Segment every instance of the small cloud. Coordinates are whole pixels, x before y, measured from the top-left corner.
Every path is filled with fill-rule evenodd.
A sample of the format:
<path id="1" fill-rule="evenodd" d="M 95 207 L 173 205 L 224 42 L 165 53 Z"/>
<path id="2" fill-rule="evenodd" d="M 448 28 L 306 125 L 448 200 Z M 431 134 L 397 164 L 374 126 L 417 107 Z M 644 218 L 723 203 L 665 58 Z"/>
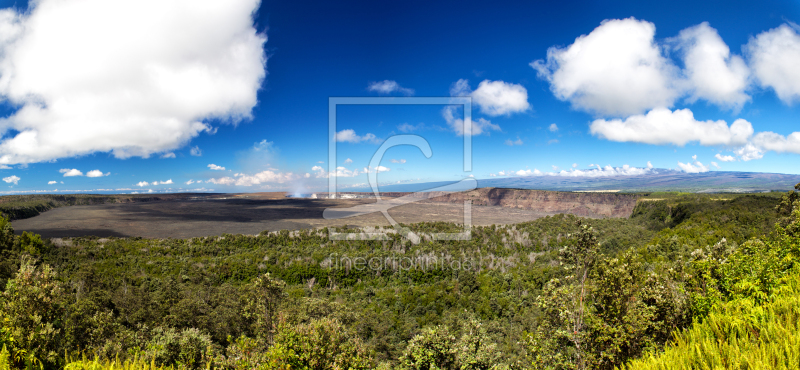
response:
<path id="1" fill-rule="evenodd" d="M 353 160 L 349 158 L 347 158 L 344 162 L 345 164 L 349 164 L 353 163 Z"/>
<path id="2" fill-rule="evenodd" d="M 4 164 L 0 164 L 0 169 L 10 169 L 13 168 L 9 166 Z"/>
<path id="3" fill-rule="evenodd" d="M 687 173 L 700 173 L 707 172 L 711 169 L 698 161 L 693 162 L 695 163 L 686 163 L 678 162 L 678 166 L 682 169 L 681 170 Z"/>
<path id="4" fill-rule="evenodd" d="M 173 184 L 173 181 L 170 179 L 166 181 L 161 181 L 157 183 L 160 185 L 169 184 Z M 155 182 L 154 183 L 155 185 Z"/>
<path id="5" fill-rule="evenodd" d="M 547 144 L 549 145 L 551 144 L 555 144 L 559 143 L 559 140 L 555 139 L 551 139 L 553 140 L 549 140 Z"/>
<path id="6" fill-rule="evenodd" d="M 405 133 L 423 130 L 427 128 L 424 123 L 420 123 L 416 125 L 412 125 L 408 123 L 403 123 L 397 127 L 398 130 Z"/>
<path id="7" fill-rule="evenodd" d="M 212 170 L 224 170 L 227 168 L 213 164 L 208 164 L 210 165 L 206 166 Z"/>
<path id="8" fill-rule="evenodd" d="M 95 170 L 94 170 L 87 172 L 86 176 L 89 177 L 101 177 L 110 175 L 110 172 L 105 174 L 101 171 L 97 169 Z"/>
<path id="9" fill-rule="evenodd" d="M 577 163 L 573 163 L 572 168 L 577 168 L 578 166 L 578 164 Z"/>
<path id="10" fill-rule="evenodd" d="M 403 164 L 407 162 L 406 161 L 405 159 L 391 159 L 390 162 L 393 163 Z"/>
<path id="11" fill-rule="evenodd" d="M 145 181 L 142 181 L 136 184 L 136 185 L 140 187 L 148 186 L 150 185 L 149 183 Z"/>
<path id="12" fill-rule="evenodd" d="M 48 184 L 49 185 L 57 184 L 59 182 L 55 181 L 49 181 Z"/>
<path id="13" fill-rule="evenodd" d="M 505 145 L 510 146 L 518 145 L 523 145 L 523 142 L 518 136 L 516 140 L 507 139 L 504 143 Z"/>
<path id="14" fill-rule="evenodd" d="M 369 91 L 376 92 L 380 94 L 390 94 L 394 92 L 398 92 L 402 94 L 410 96 L 414 94 L 414 90 L 409 88 L 405 88 L 399 85 L 396 81 L 390 80 L 383 80 L 385 81 L 374 82 L 370 82 L 367 89 Z"/>
<path id="15" fill-rule="evenodd" d="M 718 169 L 721 168 L 716 162 L 712 161 L 710 162 L 711 164 L 712 165 Z"/>
<path id="16" fill-rule="evenodd" d="M 559 166 L 553 165 L 551 166 L 554 171 L 558 171 L 559 170 Z"/>
<path id="17" fill-rule="evenodd" d="M 735 161 L 735 157 L 728 155 L 724 155 L 724 156 L 718 153 L 714 157 L 723 162 L 731 162 Z"/>
<path id="18" fill-rule="evenodd" d="M 693 160 L 697 160 L 697 155 L 693 155 L 692 158 Z"/>
<path id="19" fill-rule="evenodd" d="M 552 123 L 549 127 L 549 131 L 553 132 L 557 132 L 559 130 L 558 126 L 554 123 Z"/>
<path id="20" fill-rule="evenodd" d="M 175 153 L 171 152 L 167 152 L 169 153 L 162 154 L 161 157 L 162 158 L 176 158 L 176 157 Z"/>
<path id="21" fill-rule="evenodd" d="M 498 174 L 500 176 L 505 176 L 508 174 L 504 171 L 499 171 Z"/>
<path id="22" fill-rule="evenodd" d="M 191 179 L 185 182 L 186 185 L 190 185 L 194 183 L 195 183 L 195 181 Z"/>
<path id="23" fill-rule="evenodd" d="M 68 169 L 65 168 L 58 171 L 63 174 L 64 177 L 83 176 L 82 172 L 76 169 Z"/>
<path id="24" fill-rule="evenodd" d="M 382 142 L 374 134 L 368 133 L 362 136 L 357 135 L 354 130 L 350 129 L 346 129 L 336 133 L 335 138 L 337 142 L 346 142 L 353 143 L 368 142 L 376 144 Z"/>
<path id="25" fill-rule="evenodd" d="M 200 146 L 195 146 L 190 149 L 190 155 L 195 156 L 202 156 L 202 150 L 198 147 Z"/>
<path id="26" fill-rule="evenodd" d="M 647 168 L 652 169 L 653 167 L 652 163 L 649 161 L 647 163 Z"/>
<path id="27" fill-rule="evenodd" d="M 14 175 L 11 176 L 3 178 L 3 182 L 4 181 L 7 183 L 12 183 L 15 185 L 17 185 L 20 180 L 20 178 Z"/>

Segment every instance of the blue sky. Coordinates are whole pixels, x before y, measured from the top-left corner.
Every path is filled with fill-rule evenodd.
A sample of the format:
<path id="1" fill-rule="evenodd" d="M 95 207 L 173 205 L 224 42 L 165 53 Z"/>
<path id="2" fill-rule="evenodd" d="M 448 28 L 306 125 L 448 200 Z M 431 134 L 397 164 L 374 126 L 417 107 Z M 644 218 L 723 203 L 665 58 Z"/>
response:
<path id="1" fill-rule="evenodd" d="M 750 171 L 799 174 L 800 117 L 800 3 L 792 1 L 558 2 L 485 3 L 481 2 L 320 2 L 233 0 L 222 2 L 190 1 L 38 1 L 33 8 L 26 3 L 2 1 L 0 16 L 0 133 L 0 193 L 40 192 L 309 191 L 326 189 L 331 174 L 328 159 L 328 97 L 434 97 L 467 96 L 473 98 L 472 173 L 462 170 L 463 111 L 443 106 L 347 106 L 338 108 L 337 181 L 341 191 L 366 184 L 370 157 L 387 137 L 401 134 L 420 135 L 430 143 L 434 156 L 426 159 L 417 148 L 391 147 L 378 168 L 380 183 L 443 181 L 510 176 L 620 176 L 649 173 L 660 168 L 688 171 Z"/>

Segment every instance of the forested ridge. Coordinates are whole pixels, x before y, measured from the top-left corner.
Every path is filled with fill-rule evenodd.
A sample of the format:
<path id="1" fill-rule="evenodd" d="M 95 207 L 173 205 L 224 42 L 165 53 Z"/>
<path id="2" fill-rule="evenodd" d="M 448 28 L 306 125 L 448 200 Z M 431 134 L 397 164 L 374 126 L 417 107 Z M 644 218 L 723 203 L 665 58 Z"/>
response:
<path id="1" fill-rule="evenodd" d="M 587 219 L 562 214 L 516 225 L 473 227 L 471 241 L 424 241 L 415 245 L 396 234 L 384 241 L 330 241 L 327 229 L 183 239 L 91 238 L 42 240 L 29 232 L 16 237 L 8 220 L 0 220 L 0 321 L 0 368 L 90 369 L 111 368 L 340 369 L 484 369 L 743 368 L 743 357 L 758 359 L 748 368 L 794 368 L 798 361 L 797 330 L 799 286 L 797 261 L 800 256 L 800 204 L 797 191 L 778 196 L 669 194 L 639 203 L 629 219 Z M 419 233 L 459 231 L 460 225 L 439 223 L 404 225 Z"/>

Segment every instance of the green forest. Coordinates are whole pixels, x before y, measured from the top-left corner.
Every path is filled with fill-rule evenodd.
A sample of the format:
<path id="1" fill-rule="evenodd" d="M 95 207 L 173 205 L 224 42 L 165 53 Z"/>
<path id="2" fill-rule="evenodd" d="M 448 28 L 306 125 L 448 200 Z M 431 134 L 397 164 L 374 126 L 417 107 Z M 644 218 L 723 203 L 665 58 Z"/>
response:
<path id="1" fill-rule="evenodd" d="M 796 369 L 800 361 L 800 191 L 781 194 L 746 195 L 653 193 L 639 202 L 629 219 L 591 219 L 562 214 L 513 225 L 473 227 L 470 240 L 432 241 L 425 233 L 459 231 L 462 225 L 435 223 L 403 225 L 424 237 L 416 245 L 395 233 L 387 240 L 328 240 L 328 229 L 270 232 L 255 236 L 233 235 L 188 239 L 82 238 L 45 240 L 26 232 L 16 235 L 8 219 L 0 219 L 0 369 L 577 369 Z"/>

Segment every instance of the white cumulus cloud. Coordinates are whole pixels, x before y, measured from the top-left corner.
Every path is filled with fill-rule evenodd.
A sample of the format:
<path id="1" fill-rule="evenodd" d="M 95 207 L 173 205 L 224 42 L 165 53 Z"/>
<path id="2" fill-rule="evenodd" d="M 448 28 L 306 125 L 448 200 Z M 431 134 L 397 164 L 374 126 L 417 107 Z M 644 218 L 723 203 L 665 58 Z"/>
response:
<path id="1" fill-rule="evenodd" d="M 87 172 L 86 175 L 88 177 L 101 177 L 110 175 L 110 173 L 104 173 L 101 171 L 97 169 Z"/>
<path id="2" fill-rule="evenodd" d="M 165 3 L 157 0 L 81 1 L 39 0 L 31 3 L 27 10 L 21 12 L 11 9 L 0 10 L 0 29 L 4 30 L 0 44 L 0 95 L 20 109 L 0 121 L 0 131 L 14 133 L 0 141 L 0 163 L 8 164 L 40 162 L 98 152 L 109 152 L 117 158 L 142 157 L 178 149 L 202 132 L 213 130 L 204 120 L 212 118 L 235 121 L 248 118 L 257 102 L 257 93 L 266 74 L 265 35 L 253 28 L 253 15 L 259 4 L 258 0 L 203 1 L 197 0 L 178 0 Z"/>
<path id="3" fill-rule="evenodd" d="M 738 119 L 728 126 L 725 121 L 697 121 L 690 109 L 684 109 L 672 111 L 665 108 L 658 108 L 652 110 L 645 115 L 633 115 L 624 120 L 618 119 L 607 120 L 603 119 L 597 119 L 590 124 L 590 132 L 594 135 L 613 141 L 624 142 L 635 142 L 651 144 L 671 144 L 682 146 L 690 142 L 698 142 L 702 145 L 729 145 L 733 146 L 745 144 L 754 131 L 752 125 L 744 119 Z"/>
<path id="4" fill-rule="evenodd" d="M 140 187 L 148 186 L 150 185 L 149 183 L 145 181 L 142 181 L 136 184 L 136 185 Z"/>
<path id="5" fill-rule="evenodd" d="M 482 113 L 492 116 L 507 115 L 513 113 L 524 112 L 530 108 L 528 101 L 527 90 L 521 85 L 499 81 L 484 80 L 479 84 L 477 89 L 470 94 Z"/>
<path id="6" fill-rule="evenodd" d="M 761 33 L 749 41 L 745 48 L 747 52 L 748 60 L 754 75 L 762 87 L 772 88 L 780 99 L 788 104 L 800 99 L 800 55 L 800 34 L 798 34 L 797 26 L 784 24 L 774 29 Z"/>
<path id="7" fill-rule="evenodd" d="M 349 158 L 347 158 L 344 162 L 345 164 L 349 164 L 353 163 L 353 160 Z"/>
<path id="8" fill-rule="evenodd" d="M 723 162 L 731 162 L 735 161 L 735 157 L 728 155 L 722 155 L 719 153 L 717 153 L 714 157 Z"/>
<path id="9" fill-rule="evenodd" d="M 695 160 L 694 163 L 686 163 L 678 162 L 678 166 L 682 169 L 681 170 L 687 173 L 700 173 L 709 171 L 709 167 L 705 166 L 700 162 Z"/>
<path id="10" fill-rule="evenodd" d="M 50 185 L 57 184 L 57 181 L 48 181 L 48 185 Z"/>
<path id="11" fill-rule="evenodd" d="M 14 175 L 7 177 L 3 178 L 3 181 L 7 183 L 13 183 L 15 186 L 22 179 L 15 175 Z"/>
<path id="12" fill-rule="evenodd" d="M 578 37 L 574 43 L 564 48 L 552 47 L 547 50 L 547 60 L 536 60 L 530 64 L 540 76 L 550 82 L 552 91 L 558 99 L 568 101 L 576 108 L 604 115 L 621 116 L 636 114 L 658 107 L 670 107 L 682 93 L 678 81 L 679 71 L 670 60 L 663 56 L 661 47 L 654 41 L 655 25 L 650 22 L 629 18 L 604 21 L 589 34 Z"/>
<path id="13" fill-rule="evenodd" d="M 190 155 L 195 156 L 202 156 L 202 150 L 198 147 L 200 146 L 195 146 L 190 149 Z"/>
<path id="14" fill-rule="evenodd" d="M 379 93 L 380 94 L 390 94 L 394 92 L 398 92 L 405 95 L 409 95 L 409 96 L 414 94 L 414 90 L 409 88 L 405 88 L 399 85 L 396 81 L 390 80 L 383 80 L 385 81 L 371 82 L 369 84 L 367 90 Z"/>
<path id="15" fill-rule="evenodd" d="M 60 169 L 58 173 L 62 173 L 64 177 L 83 176 L 84 174 L 80 171 L 76 169 L 68 169 L 64 168 L 66 169 Z"/>
<path id="16" fill-rule="evenodd" d="M 548 127 L 549 131 L 553 132 L 557 132 L 559 129 L 557 125 L 558 124 L 553 123 Z"/>
<path id="17" fill-rule="evenodd" d="M 222 166 L 220 166 L 213 164 L 209 164 L 207 167 L 212 170 L 225 170 L 226 168 Z"/>
<path id="18" fill-rule="evenodd" d="M 731 55 L 729 47 L 724 42 L 715 29 L 709 26 L 708 22 L 704 22 L 699 25 L 682 30 L 677 38 L 679 50 L 683 53 L 683 58 L 685 66 L 684 73 L 689 83 L 690 96 L 688 100 L 692 103 L 702 98 L 719 106 L 739 110 L 751 97 L 744 92 L 748 85 L 749 70 L 742 58 L 737 55 Z"/>

